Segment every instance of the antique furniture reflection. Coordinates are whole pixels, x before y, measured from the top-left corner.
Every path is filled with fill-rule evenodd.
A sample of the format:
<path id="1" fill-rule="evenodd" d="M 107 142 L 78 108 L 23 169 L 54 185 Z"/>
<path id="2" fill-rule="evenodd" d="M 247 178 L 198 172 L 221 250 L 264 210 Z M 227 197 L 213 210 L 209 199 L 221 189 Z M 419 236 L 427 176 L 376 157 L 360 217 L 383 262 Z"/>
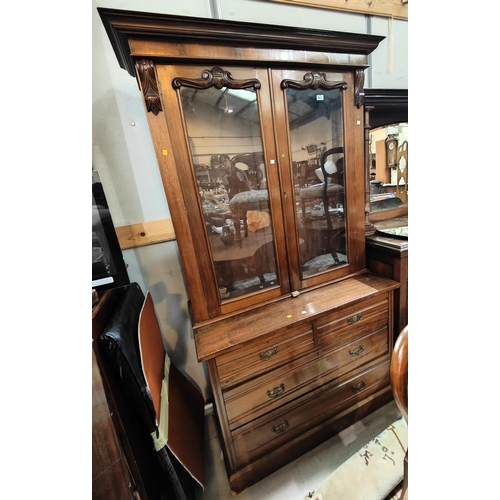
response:
<path id="1" fill-rule="evenodd" d="M 252 188 L 258 190 L 266 187 L 266 180 L 264 162 L 264 157 L 262 152 L 253 152 L 251 153 L 243 153 L 235 155 L 231 159 L 231 163 L 237 167 L 242 168 L 241 165 L 244 166 L 250 180 Z"/>
<path id="2" fill-rule="evenodd" d="M 408 215 L 408 143 L 403 133 L 399 141 L 397 132 L 408 123 L 408 89 L 365 89 L 365 103 L 368 114 L 367 124 L 370 131 L 367 146 L 367 168 L 369 172 L 369 184 L 370 211 L 368 216 L 371 223 L 387 219 Z M 393 132 L 386 133 L 386 129 Z"/>
<path id="3" fill-rule="evenodd" d="M 262 288 L 265 282 L 276 280 L 275 267 L 266 265 L 268 258 L 268 252 L 273 252 L 273 234 L 268 228 L 258 232 L 249 232 L 245 238 L 230 245 L 225 245 L 219 236 L 213 234 L 210 238 L 214 261 L 219 279 L 218 284 L 223 295 L 230 294 L 236 295 L 238 290 L 253 287 L 257 290 Z"/>
<path id="4" fill-rule="evenodd" d="M 408 204 L 408 141 L 405 140 L 398 146 L 396 164 L 396 196 L 401 199 L 404 204 Z"/>
<path id="5" fill-rule="evenodd" d="M 401 287 L 395 291 L 395 305 L 394 324 L 395 338 L 408 322 L 408 200 L 407 196 L 408 178 L 408 141 L 398 142 L 397 153 L 397 166 L 393 169 L 386 168 L 385 151 L 385 140 L 382 136 L 377 143 L 377 167 L 380 179 L 378 183 L 371 182 L 371 198 L 369 218 L 370 222 L 366 234 L 367 267 L 376 273 L 398 281 Z M 369 109 L 369 124 L 372 129 L 383 130 L 387 127 L 396 124 L 408 124 L 408 89 L 365 89 L 365 102 Z M 394 185 L 383 186 L 384 182 L 389 183 L 391 172 L 396 174 L 396 181 Z M 393 195 L 387 198 L 388 192 Z M 402 237 L 406 231 L 406 237 Z"/>
<path id="6" fill-rule="evenodd" d="M 269 211 L 269 202 L 268 191 L 264 189 L 265 190 L 252 190 L 239 193 L 230 200 L 229 204 L 233 217 L 236 229 L 236 234 L 239 235 L 240 227 L 240 220 L 243 221 L 244 235 L 246 238 L 248 235 L 248 228 L 247 211 Z"/>
<path id="7" fill-rule="evenodd" d="M 397 166 L 397 154 L 398 142 L 397 137 L 393 134 L 388 134 L 385 140 L 386 166 L 387 168 L 392 168 Z"/>
<path id="8" fill-rule="evenodd" d="M 323 205 L 327 229 L 330 240 L 328 243 L 328 249 L 336 264 L 340 263 L 337 253 L 338 239 L 345 231 L 345 227 L 336 227 L 334 232 L 332 220 L 332 211 L 336 209 L 330 207 L 334 206 L 337 210 L 336 216 L 342 218 L 344 214 L 343 211 L 344 199 L 343 192 L 339 190 L 335 195 L 332 202 L 328 187 L 331 179 L 334 184 L 344 186 L 343 171 L 343 166 L 344 160 L 342 155 L 335 163 L 331 161 L 326 162 L 330 155 L 337 153 L 343 153 L 343 147 L 339 148 L 332 148 L 325 152 L 322 156 L 320 164 L 323 178 Z"/>
<path id="9" fill-rule="evenodd" d="M 337 265 L 341 263 L 338 252 L 346 250 L 341 245 L 341 237 L 345 231 L 344 205 L 345 199 L 343 160 L 343 147 L 334 147 L 323 153 L 320 160 L 320 166 L 317 170 L 316 174 L 321 183 L 308 186 L 300 189 L 299 196 L 301 207 L 299 214 L 299 220 L 303 227 L 304 238 L 307 242 L 303 256 L 303 270 L 306 275 L 316 262 L 317 269 L 328 269 L 328 260 L 325 256 L 330 255 L 333 260 L 330 265 Z M 342 261 L 346 261 L 344 254 Z"/>
<path id="10" fill-rule="evenodd" d="M 369 271 L 366 265 L 365 225 L 364 74 L 369 55 L 383 38 L 378 36 L 240 22 L 122 11 L 98 8 L 120 65 L 138 80 L 177 239 L 189 294 L 197 358 L 207 365 L 230 487 L 236 494 L 392 399 L 389 366 L 393 343 L 393 305 L 398 282 Z M 233 167 L 247 173 L 249 187 L 229 198 L 224 178 Z"/>
<path id="11" fill-rule="evenodd" d="M 371 170 L 371 176 L 376 176 L 371 181 L 371 211 L 376 212 L 399 206 L 407 206 L 408 198 L 408 140 L 397 141 L 392 139 L 388 142 L 386 140 L 394 135 L 390 133 L 385 140 L 378 140 L 376 143 L 376 168 Z M 385 129 L 389 131 L 389 127 L 396 128 L 397 125 L 399 129 L 402 125 L 392 124 Z M 392 145 L 394 150 L 388 150 L 387 144 Z M 393 199 L 395 203 L 382 203 L 390 200 Z M 375 184 L 378 184 L 378 189 L 374 191 Z M 390 156 L 386 153 L 391 151 Z"/>

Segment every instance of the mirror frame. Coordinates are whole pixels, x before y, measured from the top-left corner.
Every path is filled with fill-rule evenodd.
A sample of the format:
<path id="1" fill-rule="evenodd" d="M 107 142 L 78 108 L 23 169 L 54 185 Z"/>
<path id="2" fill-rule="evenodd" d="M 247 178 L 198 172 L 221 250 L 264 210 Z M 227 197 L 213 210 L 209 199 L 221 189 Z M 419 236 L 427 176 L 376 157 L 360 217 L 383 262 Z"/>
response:
<path id="1" fill-rule="evenodd" d="M 408 123 L 408 89 L 365 89 L 365 127 L 367 132 L 365 140 L 366 178 L 367 208 L 369 205 L 370 176 L 369 174 L 371 161 L 369 151 L 369 131 L 375 129 L 397 123 Z M 368 210 L 367 217 L 367 226 L 371 227 L 374 222 L 408 215 L 408 206 L 407 204 L 395 209 L 383 210 L 372 214 Z"/>

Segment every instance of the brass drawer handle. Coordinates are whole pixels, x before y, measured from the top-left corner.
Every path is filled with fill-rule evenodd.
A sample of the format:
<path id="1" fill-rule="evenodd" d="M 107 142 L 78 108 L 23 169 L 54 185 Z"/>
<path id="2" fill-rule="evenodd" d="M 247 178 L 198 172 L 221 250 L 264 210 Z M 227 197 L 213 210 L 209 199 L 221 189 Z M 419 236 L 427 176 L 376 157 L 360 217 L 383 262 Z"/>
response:
<path id="1" fill-rule="evenodd" d="M 278 347 L 274 347 L 274 348 L 268 350 L 268 351 L 260 353 L 259 355 L 262 361 L 263 360 L 268 360 L 275 356 L 278 352 Z"/>
<path id="2" fill-rule="evenodd" d="M 360 345 L 360 346 L 354 349 L 349 351 L 349 354 L 352 356 L 357 356 L 361 355 L 364 351 L 365 349 L 363 345 Z"/>
<path id="3" fill-rule="evenodd" d="M 289 423 L 286 419 L 285 421 L 277 425 L 272 427 L 272 431 L 277 434 L 279 434 L 285 431 L 289 427 Z"/>
<path id="4" fill-rule="evenodd" d="M 355 394 L 356 393 L 362 390 L 366 385 L 365 381 L 362 381 L 356 385 L 354 385 L 352 386 L 352 390 Z"/>
<path id="5" fill-rule="evenodd" d="M 359 313 L 348 318 L 347 321 L 349 325 L 352 325 L 363 319 L 363 315 L 360 313 Z"/>
<path id="6" fill-rule="evenodd" d="M 268 390 L 267 393 L 268 397 L 273 398 L 275 398 L 280 395 L 284 393 L 285 387 L 283 383 L 282 382 L 281 386 L 277 387 L 271 390 Z"/>

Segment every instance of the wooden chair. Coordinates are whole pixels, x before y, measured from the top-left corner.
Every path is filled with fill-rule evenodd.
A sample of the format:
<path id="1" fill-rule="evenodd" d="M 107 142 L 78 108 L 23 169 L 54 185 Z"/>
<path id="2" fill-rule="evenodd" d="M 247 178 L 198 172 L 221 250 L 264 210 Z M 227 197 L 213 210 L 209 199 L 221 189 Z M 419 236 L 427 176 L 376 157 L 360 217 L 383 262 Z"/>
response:
<path id="1" fill-rule="evenodd" d="M 408 424 L 408 324 L 400 333 L 396 341 L 391 358 L 390 371 L 390 376 L 391 386 L 394 398 L 398 407 L 406 421 Z"/>
<path id="2" fill-rule="evenodd" d="M 252 189 L 257 190 L 264 189 L 265 187 L 262 183 L 266 181 L 266 177 L 264 161 L 264 156 L 262 152 L 253 152 L 251 153 L 243 153 L 236 155 L 231 158 L 231 165 L 235 166 L 239 163 L 243 163 L 248 167 L 247 174 L 252 186 Z"/>
<path id="3" fill-rule="evenodd" d="M 408 325 L 406 325 L 400 333 L 396 341 L 391 358 L 390 369 L 390 379 L 393 396 L 396 403 L 402 415 L 408 424 Z M 407 498 L 408 482 L 408 451 L 407 449 L 404 461 L 404 477 L 401 498 Z"/>
<path id="4" fill-rule="evenodd" d="M 330 252 L 336 264 L 340 264 L 336 249 L 337 242 L 340 236 L 345 233 L 345 228 L 333 232 L 332 217 L 329 210 L 330 202 L 330 194 L 328 190 L 329 185 L 332 183 L 337 186 L 342 186 L 342 190 L 340 194 L 336 194 L 334 197 L 335 202 L 341 202 L 344 206 L 344 196 L 343 187 L 344 183 L 343 168 L 343 157 L 338 158 L 336 162 L 339 166 L 334 173 L 328 172 L 326 168 L 327 158 L 332 155 L 343 153 L 343 147 L 335 147 L 324 152 L 321 158 L 320 165 L 324 180 L 323 185 L 323 204 L 330 241 Z"/>

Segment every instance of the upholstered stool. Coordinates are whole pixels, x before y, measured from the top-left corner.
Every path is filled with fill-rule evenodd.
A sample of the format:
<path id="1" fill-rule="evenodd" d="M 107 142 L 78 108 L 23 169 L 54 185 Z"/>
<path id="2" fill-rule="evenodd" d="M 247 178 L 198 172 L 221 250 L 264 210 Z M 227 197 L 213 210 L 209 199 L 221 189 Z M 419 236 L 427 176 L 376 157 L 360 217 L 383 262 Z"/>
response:
<path id="1" fill-rule="evenodd" d="M 248 224 L 246 215 L 247 211 L 252 210 L 261 211 L 269 209 L 269 196 L 267 190 L 252 190 L 250 191 L 246 191 L 236 194 L 229 202 L 229 206 L 232 213 L 234 222 L 236 235 L 240 235 L 240 220 L 243 220 L 245 237 L 248 237 Z"/>

